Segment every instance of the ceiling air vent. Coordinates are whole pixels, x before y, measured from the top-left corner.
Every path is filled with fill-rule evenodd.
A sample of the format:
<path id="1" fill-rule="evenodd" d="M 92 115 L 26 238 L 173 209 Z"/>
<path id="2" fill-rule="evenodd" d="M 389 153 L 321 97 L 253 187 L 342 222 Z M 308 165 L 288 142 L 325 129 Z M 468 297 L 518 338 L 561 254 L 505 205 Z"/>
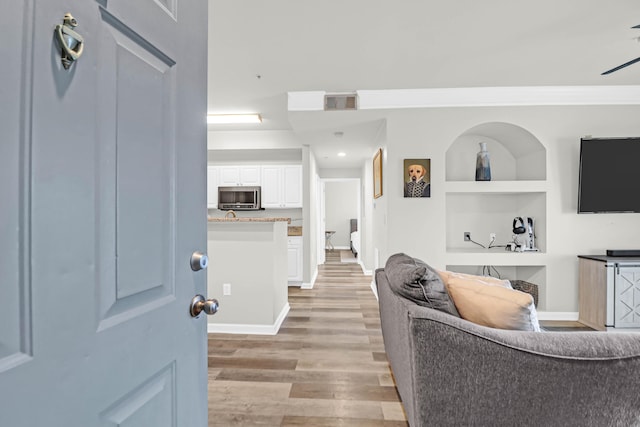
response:
<path id="1" fill-rule="evenodd" d="M 325 95 L 324 102 L 324 111 L 329 111 L 357 110 L 357 94 L 331 94 Z"/>

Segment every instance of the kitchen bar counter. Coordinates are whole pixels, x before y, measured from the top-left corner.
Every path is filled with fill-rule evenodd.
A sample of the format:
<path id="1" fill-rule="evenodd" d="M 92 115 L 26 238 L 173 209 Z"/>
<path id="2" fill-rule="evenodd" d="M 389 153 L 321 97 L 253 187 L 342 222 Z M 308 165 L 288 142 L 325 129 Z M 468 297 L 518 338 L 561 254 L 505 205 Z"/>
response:
<path id="1" fill-rule="evenodd" d="M 221 218 L 209 217 L 207 228 L 209 263 L 207 270 L 208 286 L 208 297 L 219 299 L 220 308 L 216 316 L 207 316 L 209 332 L 245 334 L 276 334 L 289 310 L 288 297 L 288 239 L 287 235 L 289 218 Z"/>

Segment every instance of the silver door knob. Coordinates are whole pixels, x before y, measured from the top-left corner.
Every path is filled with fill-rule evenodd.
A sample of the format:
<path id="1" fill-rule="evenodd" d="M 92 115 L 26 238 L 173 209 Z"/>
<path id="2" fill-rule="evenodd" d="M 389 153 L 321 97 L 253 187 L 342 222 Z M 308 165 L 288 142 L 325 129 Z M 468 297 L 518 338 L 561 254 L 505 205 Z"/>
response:
<path id="1" fill-rule="evenodd" d="M 207 254 L 199 251 L 195 251 L 192 255 L 190 259 L 190 266 L 193 271 L 199 271 L 207 268 L 208 264 L 208 258 Z"/>
<path id="2" fill-rule="evenodd" d="M 205 299 L 202 295 L 198 294 L 191 301 L 190 309 L 190 313 L 192 317 L 198 317 L 203 310 L 207 315 L 213 315 L 218 311 L 219 305 L 218 301 L 215 299 Z"/>

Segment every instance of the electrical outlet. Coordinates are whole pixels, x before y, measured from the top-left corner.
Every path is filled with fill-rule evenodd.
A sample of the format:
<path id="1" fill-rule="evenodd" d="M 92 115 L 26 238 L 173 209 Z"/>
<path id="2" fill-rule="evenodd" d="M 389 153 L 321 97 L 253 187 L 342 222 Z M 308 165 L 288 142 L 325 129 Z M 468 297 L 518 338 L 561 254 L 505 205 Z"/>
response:
<path id="1" fill-rule="evenodd" d="M 231 284 L 227 283 L 223 284 L 223 294 L 224 296 L 228 296 L 231 295 Z"/>
<path id="2" fill-rule="evenodd" d="M 464 241 L 470 241 L 471 239 L 471 237 L 470 232 L 464 232 Z"/>

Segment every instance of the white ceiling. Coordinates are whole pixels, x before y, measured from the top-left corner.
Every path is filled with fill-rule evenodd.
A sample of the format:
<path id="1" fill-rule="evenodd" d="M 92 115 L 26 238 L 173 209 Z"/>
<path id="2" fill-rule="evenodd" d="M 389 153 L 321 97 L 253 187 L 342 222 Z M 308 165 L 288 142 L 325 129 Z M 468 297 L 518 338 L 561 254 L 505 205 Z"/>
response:
<path id="1" fill-rule="evenodd" d="M 533 2 L 513 0 L 458 0 L 454 1 L 410 0 L 209 0 L 209 112 L 260 112 L 265 120 L 260 126 L 209 125 L 209 130 L 293 130 L 301 142 L 310 145 L 321 167 L 351 167 L 360 165 L 363 157 L 371 157 L 373 139 L 383 124 L 374 114 L 325 112 L 322 121 L 296 119 L 287 109 L 287 93 L 297 91 L 347 92 L 356 90 L 512 86 L 598 85 L 640 85 L 640 62 L 606 77 L 601 72 L 640 56 L 640 29 L 630 29 L 640 23 L 640 2 L 636 0 L 540 0 Z M 336 158 L 337 150 L 348 151 L 346 158 Z M 345 132 L 341 138 L 334 135 L 337 131 Z"/>

